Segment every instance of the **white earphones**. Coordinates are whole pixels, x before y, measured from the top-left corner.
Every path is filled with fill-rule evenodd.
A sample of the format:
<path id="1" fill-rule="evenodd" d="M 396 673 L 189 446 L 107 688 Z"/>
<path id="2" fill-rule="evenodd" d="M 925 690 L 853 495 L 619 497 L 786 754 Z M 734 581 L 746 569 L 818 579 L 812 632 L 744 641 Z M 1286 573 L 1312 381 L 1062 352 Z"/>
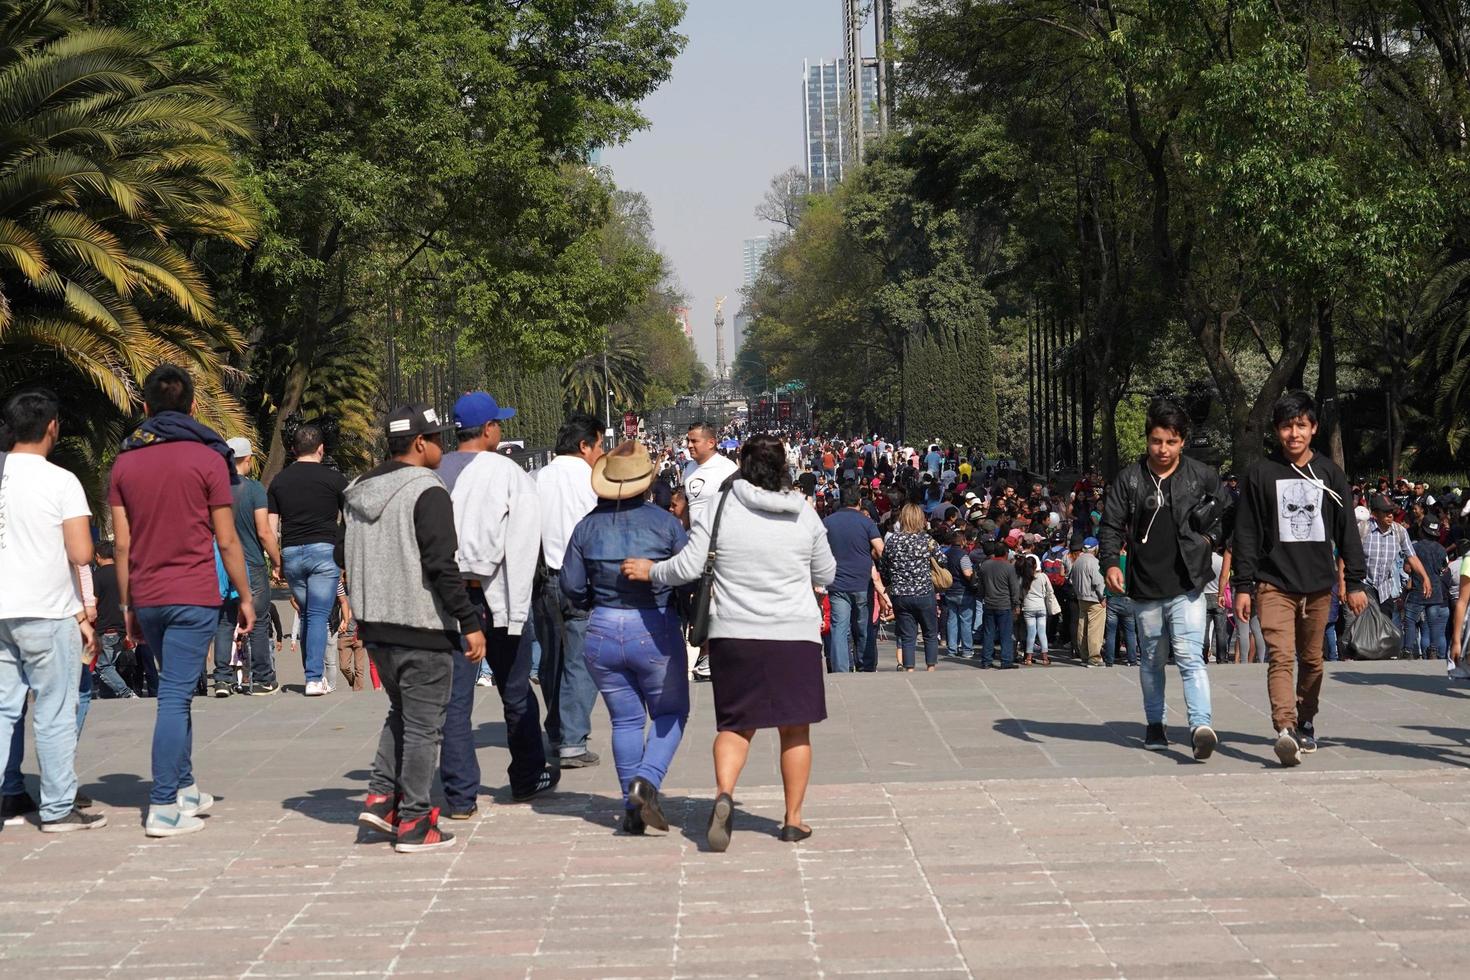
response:
<path id="1" fill-rule="evenodd" d="M 1140 541 L 1141 544 L 1146 544 L 1153 525 L 1164 503 L 1162 488 L 1162 480 L 1157 477 L 1150 469 L 1148 474 L 1155 484 L 1156 488 L 1156 501 L 1155 508 L 1148 525 Z"/>

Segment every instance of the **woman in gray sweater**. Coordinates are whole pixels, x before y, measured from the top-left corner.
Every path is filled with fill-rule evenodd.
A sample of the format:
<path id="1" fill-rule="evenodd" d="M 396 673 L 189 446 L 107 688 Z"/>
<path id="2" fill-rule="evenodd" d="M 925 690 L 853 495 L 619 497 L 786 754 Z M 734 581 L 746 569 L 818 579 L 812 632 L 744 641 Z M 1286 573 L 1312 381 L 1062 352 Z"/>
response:
<path id="1" fill-rule="evenodd" d="M 710 633 L 710 661 L 718 732 L 713 749 L 718 794 L 709 820 L 708 839 L 711 850 L 723 851 L 729 846 L 733 817 L 733 794 L 756 730 L 777 727 L 781 746 L 781 768 L 786 794 L 782 840 L 795 842 L 811 836 L 800 816 L 811 767 L 810 725 L 826 718 L 820 608 L 812 590 L 832 583 L 837 568 L 821 520 L 800 494 L 789 487 L 784 448 L 778 438 L 758 434 L 740 449 L 740 469 L 725 485 L 719 501 L 692 527 L 688 544 L 674 557 L 657 563 L 631 558 L 621 565 L 626 578 L 668 586 L 693 582 L 700 576 L 707 557 L 713 521 L 719 522 Z"/>

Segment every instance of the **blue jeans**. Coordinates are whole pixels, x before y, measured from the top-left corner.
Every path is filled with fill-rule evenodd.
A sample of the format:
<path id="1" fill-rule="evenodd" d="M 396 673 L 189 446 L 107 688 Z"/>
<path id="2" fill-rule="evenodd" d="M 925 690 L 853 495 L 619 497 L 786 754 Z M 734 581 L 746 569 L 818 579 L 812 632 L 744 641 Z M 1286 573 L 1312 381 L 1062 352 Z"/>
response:
<path id="1" fill-rule="evenodd" d="M 898 644 L 902 654 L 902 664 L 907 669 L 914 668 L 916 643 L 919 631 L 923 631 L 925 646 L 925 661 L 927 666 L 937 666 L 937 614 L 935 601 L 932 595 L 925 594 L 916 596 L 896 595 L 892 597 L 896 618 Z"/>
<path id="2" fill-rule="evenodd" d="M 1107 601 L 1104 640 L 1102 653 L 1105 663 L 1112 666 L 1117 660 L 1116 651 L 1120 626 L 1126 646 L 1130 665 L 1138 660 L 1138 641 L 1133 600 L 1126 596 L 1110 596 Z"/>
<path id="3" fill-rule="evenodd" d="M 551 575 L 546 581 L 538 598 L 533 600 L 536 638 L 541 645 L 542 657 L 538 675 L 547 714 L 545 725 L 547 736 L 563 755 L 577 755 L 585 751 L 590 734 L 590 714 L 597 695 L 597 688 L 589 673 L 584 655 L 584 647 L 588 624 L 587 614 L 573 608 L 562 596 L 557 575 Z"/>
<path id="4" fill-rule="evenodd" d="M 660 787 L 681 741 L 690 706 L 687 653 L 675 610 L 628 609 L 597 607 L 590 616 L 584 651 L 589 673 L 601 693 L 611 718 L 611 747 L 626 807 L 628 786 L 635 777 L 644 777 L 655 787 Z M 645 720 L 652 722 L 645 734 Z"/>
<path id="5" fill-rule="evenodd" d="M 831 609 L 830 660 L 832 672 L 850 672 L 853 668 L 853 651 L 857 651 L 859 660 L 867 642 L 869 604 L 867 591 L 855 592 L 832 591 L 829 595 Z"/>
<path id="6" fill-rule="evenodd" d="M 1140 677 L 1146 720 L 1150 724 L 1162 724 L 1166 721 L 1165 670 L 1171 648 L 1181 677 L 1190 728 L 1212 723 L 1211 691 L 1203 655 L 1203 647 L 1206 617 L 1206 599 L 1201 591 L 1184 595 L 1160 600 L 1134 600 L 1139 643 Z"/>
<path id="7" fill-rule="evenodd" d="M 150 650 L 156 651 L 161 661 L 155 725 L 152 744 L 152 785 L 149 802 L 154 805 L 175 805 L 179 791 L 195 784 L 192 766 L 192 699 L 207 666 L 207 657 L 218 623 L 219 612 L 216 606 L 171 605 L 136 608 L 135 613 Z"/>
<path id="8" fill-rule="evenodd" d="M 274 657 L 270 636 L 270 587 L 266 566 L 247 566 L 256 618 L 254 628 L 246 640 L 246 668 L 244 675 L 247 683 L 275 683 Z M 214 661 L 213 682 L 231 685 L 235 680 L 235 669 L 230 664 L 235 642 L 235 629 L 238 621 L 239 605 L 238 598 L 222 603 L 214 647 Z"/>
<path id="9" fill-rule="evenodd" d="M 74 617 L 52 619 L 22 618 L 0 620 L 0 743 L 11 747 L 3 794 L 12 796 L 25 790 L 20 782 L 18 749 L 23 753 L 23 739 L 11 738 L 22 723 L 28 690 L 35 692 L 33 723 L 40 774 L 40 819 L 59 820 L 72 811 L 78 785 L 75 764 L 78 730 L 78 694 L 82 667 L 80 631 Z"/>
<path id="10" fill-rule="evenodd" d="M 1049 651 L 1048 640 L 1046 632 L 1048 614 L 1044 611 L 1031 612 L 1026 610 L 1023 614 L 1026 633 L 1023 656 L 1031 656 L 1033 652 L 1039 652 L 1046 655 Z"/>
<path id="11" fill-rule="evenodd" d="M 1000 664 L 1007 666 L 1014 662 L 1014 611 L 1008 607 L 1000 609 L 984 608 L 983 613 L 981 640 L 978 653 L 982 665 L 988 665 L 991 661 L 997 639 L 1000 647 Z"/>
<path id="12" fill-rule="evenodd" d="M 956 594 L 947 592 L 944 596 L 944 603 L 947 614 L 945 629 L 946 640 L 951 656 L 966 656 L 971 652 L 974 636 L 975 596 L 967 592 Z"/>
<path id="13" fill-rule="evenodd" d="M 486 623 L 486 656 L 482 663 L 490 668 L 501 702 L 510 761 L 507 772 L 513 795 L 532 793 L 547 762 L 541 735 L 539 708 L 530 686 L 532 636 L 529 628 L 516 637 L 509 634 L 507 629 L 495 625 L 481 588 L 471 587 L 468 594 Z M 453 810 L 467 809 L 476 800 L 482 782 L 472 725 L 476 683 L 482 669 L 457 652 L 453 657 L 450 694 L 443 725 L 440 772 L 446 800 Z"/>
<path id="14" fill-rule="evenodd" d="M 303 618 L 300 641 L 304 659 L 305 678 L 306 682 L 321 681 L 323 677 L 326 648 L 329 636 L 329 619 L 341 573 L 333 558 L 333 545 L 328 543 L 291 546 L 281 550 L 283 572 Z"/>
<path id="15" fill-rule="evenodd" d="M 1327 625 L 1324 632 L 1324 661 L 1340 661 L 1338 645 L 1337 625 L 1336 621 L 1330 621 Z"/>
<path id="16" fill-rule="evenodd" d="M 1429 657 L 1433 659 L 1446 659 L 1447 641 L 1446 635 L 1450 612 L 1448 605 L 1406 604 L 1403 631 L 1405 656 L 1420 657 L 1427 643 Z"/>
<path id="17" fill-rule="evenodd" d="M 96 679 L 111 697 L 126 697 L 131 693 L 129 688 L 119 673 L 116 666 L 123 648 L 125 638 L 123 633 L 105 633 L 98 636 L 101 649 L 95 665 Z"/>

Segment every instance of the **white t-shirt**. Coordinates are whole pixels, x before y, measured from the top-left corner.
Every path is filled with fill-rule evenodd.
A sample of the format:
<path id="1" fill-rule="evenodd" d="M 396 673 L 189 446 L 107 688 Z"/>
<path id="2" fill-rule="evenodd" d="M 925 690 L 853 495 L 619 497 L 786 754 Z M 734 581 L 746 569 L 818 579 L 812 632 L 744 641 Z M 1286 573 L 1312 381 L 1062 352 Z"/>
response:
<path id="1" fill-rule="evenodd" d="M 729 476 L 737 471 L 738 465 L 726 456 L 717 453 L 708 460 L 692 469 L 685 478 L 685 489 L 689 504 L 689 513 L 691 525 L 701 520 L 712 520 L 720 486 Z"/>
<path id="2" fill-rule="evenodd" d="M 35 453 L 9 453 L 0 483 L 0 619 L 27 618 L 57 619 L 74 616 L 83 608 L 64 542 L 62 521 L 91 515 L 82 486 L 74 475 Z"/>

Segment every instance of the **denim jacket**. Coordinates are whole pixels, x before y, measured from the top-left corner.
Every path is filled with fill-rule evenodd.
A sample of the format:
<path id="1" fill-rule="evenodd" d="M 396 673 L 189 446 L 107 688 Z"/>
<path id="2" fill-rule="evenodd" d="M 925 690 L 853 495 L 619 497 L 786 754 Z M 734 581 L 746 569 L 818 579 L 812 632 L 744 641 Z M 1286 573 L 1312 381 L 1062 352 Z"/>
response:
<path id="1" fill-rule="evenodd" d="M 649 502 L 600 500 L 597 506 L 577 524 L 569 541 L 560 572 L 560 584 L 563 593 L 576 608 L 606 607 L 629 609 L 667 609 L 673 601 L 674 588 L 645 582 L 632 582 L 621 575 L 620 564 L 626 558 L 666 559 L 681 551 L 687 542 L 687 534 L 680 521 L 667 511 Z"/>

